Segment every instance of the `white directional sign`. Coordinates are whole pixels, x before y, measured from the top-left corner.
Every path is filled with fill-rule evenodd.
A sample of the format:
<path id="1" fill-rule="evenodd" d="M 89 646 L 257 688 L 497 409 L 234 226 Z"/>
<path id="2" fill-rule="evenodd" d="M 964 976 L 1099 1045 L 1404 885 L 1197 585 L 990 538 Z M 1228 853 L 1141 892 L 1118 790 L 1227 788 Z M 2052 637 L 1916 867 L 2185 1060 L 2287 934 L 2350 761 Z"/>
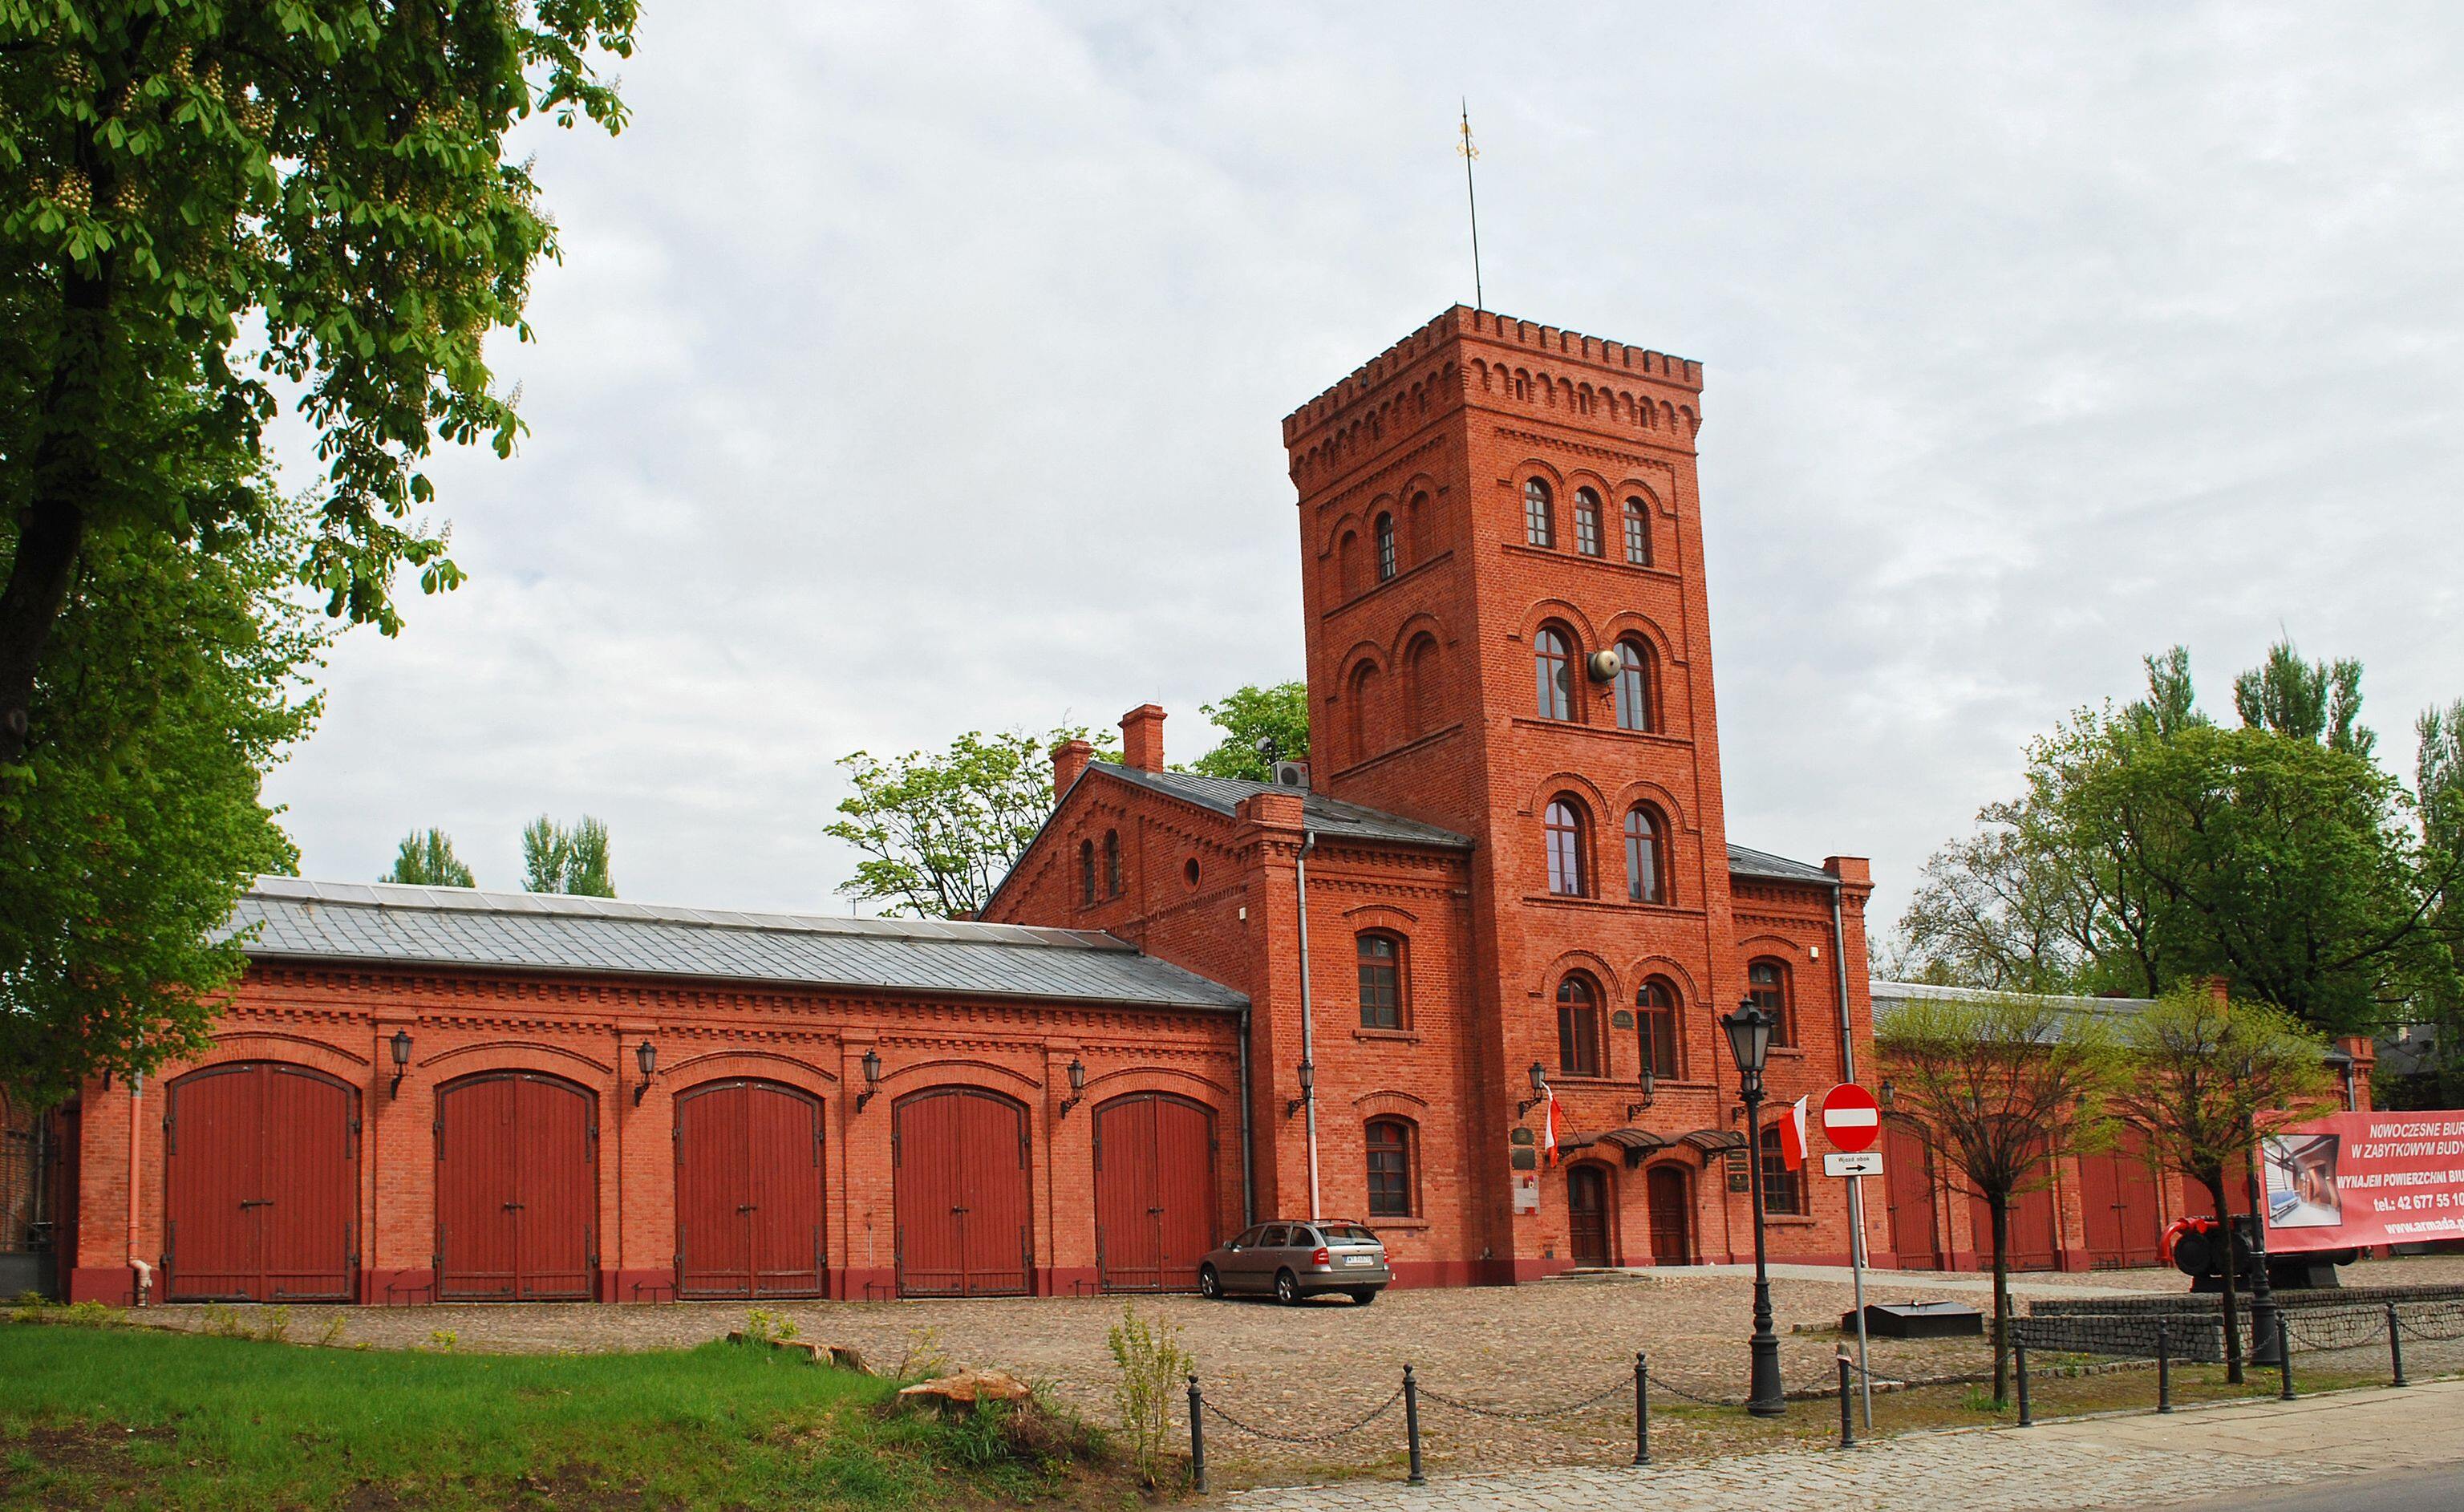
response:
<path id="1" fill-rule="evenodd" d="M 1851 1152 L 1833 1152 L 1824 1154 L 1824 1169 L 1827 1176 L 1843 1177 L 1883 1174 L 1883 1165 L 1881 1153 L 1876 1150 Z"/>

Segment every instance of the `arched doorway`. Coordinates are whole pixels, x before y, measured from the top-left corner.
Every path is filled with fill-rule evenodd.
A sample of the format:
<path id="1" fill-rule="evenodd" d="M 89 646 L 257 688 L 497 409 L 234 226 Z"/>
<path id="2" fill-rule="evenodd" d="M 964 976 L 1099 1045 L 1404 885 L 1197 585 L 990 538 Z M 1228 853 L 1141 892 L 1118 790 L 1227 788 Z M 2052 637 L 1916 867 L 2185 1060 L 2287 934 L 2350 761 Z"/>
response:
<path id="1" fill-rule="evenodd" d="M 896 1105 L 892 1137 L 896 1267 L 900 1296 L 1023 1296 L 1030 1290 L 1032 1260 L 1025 1108 L 1008 1098 L 974 1088 L 951 1087 L 919 1092 Z"/>
<path id="2" fill-rule="evenodd" d="M 1098 1282 L 1106 1291 L 1174 1291 L 1197 1289 L 1199 1263 L 1217 1239 L 1217 1178 L 1212 1111 L 1198 1103 L 1162 1093 L 1137 1093 L 1108 1102 L 1096 1109 L 1093 1133 Z"/>
<path id="3" fill-rule="evenodd" d="M 678 1291 L 687 1299 L 816 1297 L 824 1290 L 823 1119 L 820 1100 L 803 1091 L 762 1080 L 729 1080 L 696 1085 L 677 1097 L 675 1145 Z"/>
<path id="4" fill-rule="evenodd" d="M 1653 1259 L 1656 1265 L 1685 1265 L 1693 1263 L 1691 1230 L 1692 1206 L 1688 1180 L 1685 1172 L 1677 1165 L 1663 1163 L 1650 1168 L 1646 1174 L 1646 1195 Z"/>
<path id="5" fill-rule="evenodd" d="M 170 1300 L 350 1301 L 357 1265 L 357 1093 L 351 1086 L 320 1072 L 280 1063 L 242 1062 L 209 1067 L 171 1082 L 166 1115 L 165 1297 Z"/>
<path id="6" fill-rule="evenodd" d="M 597 1199 L 595 1098 L 587 1089 L 561 1079 L 531 1072 L 486 1073 L 446 1085 L 438 1098 L 436 1187 L 438 1298 L 451 1301 L 589 1300 L 595 1292 Z"/>
<path id="7" fill-rule="evenodd" d="M 1613 1264 L 1611 1241 L 1609 1175 L 1601 1167 L 1588 1163 L 1568 1167 L 1567 1179 L 1571 1257 L 1576 1266 L 1604 1267 Z"/>

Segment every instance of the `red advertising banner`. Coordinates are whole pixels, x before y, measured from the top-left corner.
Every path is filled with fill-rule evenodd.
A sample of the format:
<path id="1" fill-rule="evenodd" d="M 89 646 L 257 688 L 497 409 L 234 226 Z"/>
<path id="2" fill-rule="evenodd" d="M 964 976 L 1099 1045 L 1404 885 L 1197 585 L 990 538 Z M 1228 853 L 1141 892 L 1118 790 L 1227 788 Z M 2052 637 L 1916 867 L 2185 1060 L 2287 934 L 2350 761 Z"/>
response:
<path id="1" fill-rule="evenodd" d="M 2464 1238 L 2464 1111 L 2343 1113 L 2302 1123 L 2263 1140 L 2267 1206 L 2267 1247 L 2271 1253 L 2296 1253 Z"/>

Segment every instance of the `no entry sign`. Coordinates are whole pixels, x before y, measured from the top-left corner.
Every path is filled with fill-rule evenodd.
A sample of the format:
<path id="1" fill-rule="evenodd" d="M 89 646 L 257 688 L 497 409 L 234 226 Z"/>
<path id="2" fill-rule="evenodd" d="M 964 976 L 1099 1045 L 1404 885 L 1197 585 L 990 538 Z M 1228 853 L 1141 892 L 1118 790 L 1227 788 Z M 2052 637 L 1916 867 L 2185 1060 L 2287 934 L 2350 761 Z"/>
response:
<path id="1" fill-rule="evenodd" d="M 1875 1144 L 1881 1132 L 1879 1105 L 1874 1095 L 1852 1082 L 1836 1085 L 1827 1092 L 1820 1106 L 1820 1122 L 1827 1139 L 1836 1150 L 1852 1152 L 1866 1150 Z"/>

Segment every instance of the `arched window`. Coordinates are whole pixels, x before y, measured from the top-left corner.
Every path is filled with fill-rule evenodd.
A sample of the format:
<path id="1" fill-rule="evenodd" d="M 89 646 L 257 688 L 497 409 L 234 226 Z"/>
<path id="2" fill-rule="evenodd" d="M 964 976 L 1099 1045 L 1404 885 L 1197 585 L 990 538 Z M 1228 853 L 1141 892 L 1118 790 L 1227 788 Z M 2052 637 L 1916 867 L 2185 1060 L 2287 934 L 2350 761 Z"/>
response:
<path id="1" fill-rule="evenodd" d="M 1364 932 L 1357 936 L 1356 947 L 1361 1028 L 1394 1030 L 1403 1028 L 1401 978 L 1401 948 L 1397 936 L 1382 932 Z"/>
<path id="2" fill-rule="evenodd" d="M 1627 498 L 1624 504 L 1624 542 L 1625 559 L 1630 565 L 1650 566 L 1653 559 L 1649 514 L 1646 501 L 1639 496 Z"/>
<path id="3" fill-rule="evenodd" d="M 1560 1075 L 1570 1077 L 1595 1077 L 1601 1074 L 1599 994 L 1589 977 L 1574 973 L 1562 979 L 1556 994 L 1557 1000 Z"/>
<path id="4" fill-rule="evenodd" d="M 1638 805 L 1628 811 L 1624 822 L 1624 845 L 1630 902 L 1662 904 L 1670 902 L 1667 887 L 1665 827 L 1661 816 L 1647 805 Z"/>
<path id="5" fill-rule="evenodd" d="M 1357 594 L 1361 587 L 1359 568 L 1359 547 L 1356 532 L 1346 530 L 1340 537 L 1337 552 L 1337 563 L 1338 602 L 1347 601 Z"/>
<path id="6" fill-rule="evenodd" d="M 1377 581 L 1381 582 L 1394 579 L 1398 569 L 1397 537 L 1394 517 L 1391 513 L 1379 513 L 1375 521 L 1375 535 Z"/>
<path id="7" fill-rule="evenodd" d="M 1780 1129 L 1772 1125 L 1762 1131 L 1760 1155 L 1765 1209 L 1768 1214 L 1801 1215 L 1805 1213 L 1802 1171 L 1788 1169 L 1785 1163 Z"/>
<path id="8" fill-rule="evenodd" d="M 1527 544 L 1543 549 L 1554 548 L 1554 537 L 1552 500 L 1550 487 L 1544 480 L 1534 477 L 1526 481 L 1525 492 Z"/>
<path id="9" fill-rule="evenodd" d="M 1376 1119 L 1366 1124 L 1365 1136 L 1369 1215 L 1374 1217 L 1410 1217 L 1414 1215 L 1413 1128 L 1401 1119 Z"/>
<path id="10" fill-rule="evenodd" d="M 1117 830 L 1108 830 L 1104 842 L 1104 866 L 1106 890 L 1109 896 L 1119 897 L 1124 891 L 1124 875 L 1120 842 Z"/>
<path id="11" fill-rule="evenodd" d="M 1647 733 L 1655 728 L 1653 698 L 1653 653 L 1647 646 L 1634 639 L 1624 639 L 1617 644 L 1619 669 L 1614 684 L 1616 712 L 1619 729 Z"/>
<path id="12" fill-rule="evenodd" d="M 1776 1020 L 1771 1042 L 1780 1045 L 1794 1045 L 1796 1041 L 1792 986 L 1788 966 L 1777 960 L 1765 958 L 1752 961 L 1749 967 L 1749 998 Z"/>
<path id="13" fill-rule="evenodd" d="M 1433 504 L 1428 494 L 1424 492 L 1414 494 L 1407 507 L 1409 549 L 1416 564 L 1427 560 L 1434 555 L 1433 533 L 1435 528 Z"/>
<path id="14" fill-rule="evenodd" d="M 1648 1067 L 1655 1078 L 1677 1079 L 1682 1075 L 1682 1041 L 1679 1029 L 1677 997 L 1673 988 L 1663 979 L 1655 977 L 1645 982 L 1637 995 L 1637 1018 L 1640 1042 L 1639 1063 Z"/>
<path id="15" fill-rule="evenodd" d="M 1592 489 L 1582 488 L 1575 493 L 1574 514 L 1576 548 L 1583 556 L 1599 557 L 1604 554 L 1600 498 Z"/>
<path id="16" fill-rule="evenodd" d="M 1379 678 L 1375 664 L 1364 662 L 1354 668 L 1350 687 L 1351 711 L 1350 722 L 1353 760 L 1364 759 L 1379 749 L 1375 707 Z"/>
<path id="17" fill-rule="evenodd" d="M 1544 626 L 1534 636 L 1536 707 L 1539 717 L 1565 721 L 1573 717 L 1573 668 L 1570 637 L 1555 626 Z"/>
<path id="18" fill-rule="evenodd" d="M 1417 737 L 1426 734 L 1437 727 L 1441 694 L 1439 687 L 1440 654 L 1435 638 L 1424 634 L 1415 639 L 1406 653 L 1405 667 L 1407 713 L 1410 736 Z"/>
<path id="19" fill-rule="evenodd" d="M 1094 844 L 1091 840 L 1082 841 L 1079 857 L 1080 882 L 1083 905 L 1093 905 L 1097 896 L 1097 879 Z"/>
<path id="20" fill-rule="evenodd" d="M 1573 799 L 1561 797 L 1549 802 L 1544 819 L 1549 891 L 1558 896 L 1588 896 L 1585 858 L 1585 812 Z"/>

